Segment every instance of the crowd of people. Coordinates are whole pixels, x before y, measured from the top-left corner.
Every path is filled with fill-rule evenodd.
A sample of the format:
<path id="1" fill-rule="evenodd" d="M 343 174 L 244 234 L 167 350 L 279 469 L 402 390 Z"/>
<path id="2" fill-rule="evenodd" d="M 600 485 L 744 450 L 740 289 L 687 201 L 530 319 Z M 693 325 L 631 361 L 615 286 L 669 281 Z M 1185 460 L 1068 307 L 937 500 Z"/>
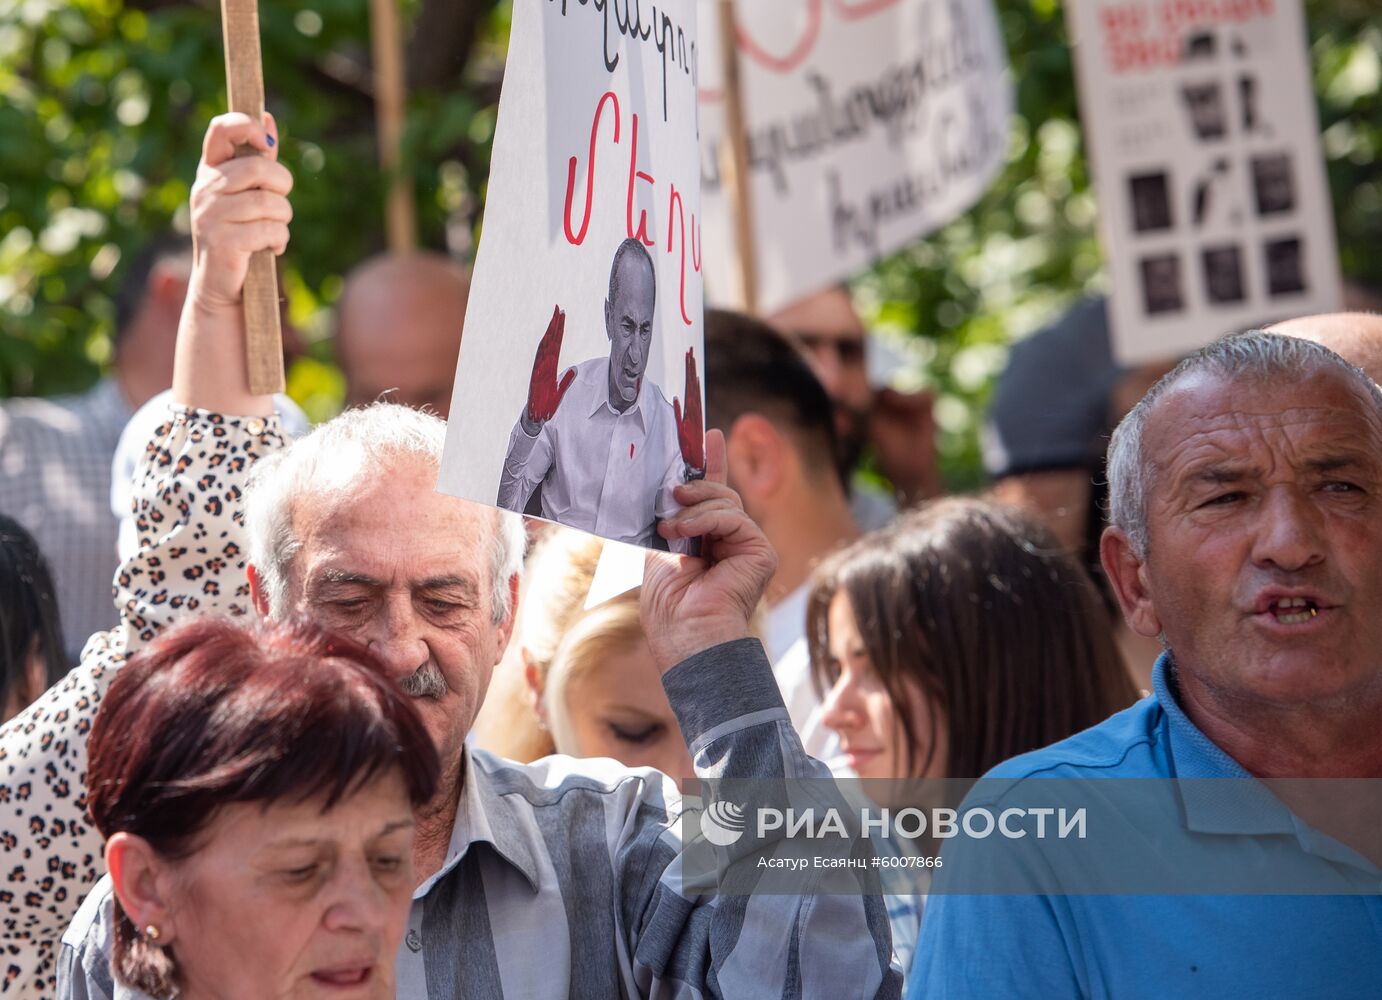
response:
<path id="1" fill-rule="evenodd" d="M 436 492 L 467 275 L 440 256 L 380 257 L 351 272 L 338 308 L 336 349 L 347 384 L 347 410 L 312 429 L 289 400 L 249 393 L 240 300 L 250 254 L 289 247 L 291 175 L 278 163 L 273 126 L 228 114 L 210 123 L 191 203 L 192 240 L 159 241 L 127 274 L 113 374 L 83 398 L 6 401 L 0 415 L 0 885 L 0 994 L 59 998 L 362 997 L 1101 997 L 1374 996 L 1382 976 L 1382 796 L 1382 507 L 1382 318 L 1361 313 L 1296 319 L 1221 339 L 1178 363 L 1125 372 L 1110 362 L 1102 302 L 1089 302 L 1015 352 L 989 418 L 990 492 L 942 498 L 930 401 L 869 380 L 868 337 L 845 288 L 833 288 L 766 319 L 711 309 L 705 319 L 705 475 L 678 485 L 637 589 L 596 600 L 602 539 Z M 948 890 L 949 869 L 920 867 L 904 892 L 862 868 L 845 891 L 814 874 L 773 892 L 719 892 L 786 848 L 783 828 L 716 845 L 711 884 L 696 876 L 686 791 L 714 798 L 722 778 L 785 787 L 807 781 L 896 810 L 925 781 L 975 783 L 967 803 L 999 806 L 1044 778 L 1200 780 L 1355 779 L 1347 803 L 1279 792 L 1253 820 L 1168 780 L 1156 787 L 1157 827 L 1098 831 L 1156 871 L 1186 859 L 1310 860 L 1330 892 L 1204 894 L 1167 876 L 1165 894 L 1064 891 L 1042 840 L 1011 841 L 997 867 L 1029 888 L 985 893 Z M 1069 372 L 1043 346 L 1090 366 L 1078 389 L 1053 402 Z M 902 859 L 918 848 L 880 833 L 859 850 Z M 859 477 L 865 455 L 894 489 Z"/>

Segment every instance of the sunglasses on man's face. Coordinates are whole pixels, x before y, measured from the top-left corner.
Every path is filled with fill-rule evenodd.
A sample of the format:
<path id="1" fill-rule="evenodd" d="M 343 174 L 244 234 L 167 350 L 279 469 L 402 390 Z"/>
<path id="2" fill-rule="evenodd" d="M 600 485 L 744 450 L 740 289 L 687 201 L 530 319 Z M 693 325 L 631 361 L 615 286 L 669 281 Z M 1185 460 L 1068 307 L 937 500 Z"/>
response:
<path id="1" fill-rule="evenodd" d="M 842 365 L 860 365 L 865 361 L 865 339 L 847 334 L 839 336 L 799 332 L 793 335 L 802 349 L 812 354 L 821 353 L 827 350 L 834 351 Z"/>

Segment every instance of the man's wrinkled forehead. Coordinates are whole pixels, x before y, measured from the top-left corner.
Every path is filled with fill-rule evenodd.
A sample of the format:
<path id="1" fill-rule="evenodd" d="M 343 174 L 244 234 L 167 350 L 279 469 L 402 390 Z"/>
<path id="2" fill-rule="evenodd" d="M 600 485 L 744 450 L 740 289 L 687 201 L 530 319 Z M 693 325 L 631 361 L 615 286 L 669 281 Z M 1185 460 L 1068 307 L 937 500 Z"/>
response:
<path id="1" fill-rule="evenodd" d="M 477 575 L 492 546 L 496 520 L 493 509 L 435 492 L 435 470 L 419 462 L 395 469 L 363 469 L 360 475 L 335 479 L 299 496 L 293 506 L 294 535 L 302 545 L 295 561 L 301 568 L 338 573 L 356 573 L 381 579 L 415 578 L 419 579 Z"/>
<path id="2" fill-rule="evenodd" d="M 1143 461 L 1158 473 L 1196 457 L 1264 450 L 1272 453 L 1335 447 L 1356 452 L 1360 458 L 1382 465 L 1382 409 L 1365 388 L 1339 371 L 1320 370 L 1276 377 L 1234 376 L 1208 372 L 1189 374 L 1167 390 L 1151 407 L 1144 430 Z M 1288 461 L 1293 455 L 1281 454 Z"/>

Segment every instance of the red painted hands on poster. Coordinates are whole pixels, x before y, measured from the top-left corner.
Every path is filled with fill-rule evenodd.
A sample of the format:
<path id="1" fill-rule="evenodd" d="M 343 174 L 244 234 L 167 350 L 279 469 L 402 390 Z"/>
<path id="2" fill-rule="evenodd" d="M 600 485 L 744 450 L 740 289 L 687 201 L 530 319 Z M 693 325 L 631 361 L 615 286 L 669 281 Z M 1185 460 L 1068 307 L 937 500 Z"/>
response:
<path id="1" fill-rule="evenodd" d="M 674 397 L 673 403 L 680 449 L 685 462 L 695 473 L 704 474 L 706 467 L 704 437 L 704 426 L 700 385 L 694 357 L 694 349 L 688 349 L 686 356 L 686 390 L 687 402 L 684 414 L 678 398 Z"/>
<path id="2" fill-rule="evenodd" d="M 576 377 L 575 368 L 568 369 L 558 384 L 557 374 L 564 331 L 565 315 L 558 305 L 538 346 L 531 375 L 526 409 L 523 414 L 523 429 L 531 436 L 535 436 L 541 428 L 555 413 L 563 397 Z"/>

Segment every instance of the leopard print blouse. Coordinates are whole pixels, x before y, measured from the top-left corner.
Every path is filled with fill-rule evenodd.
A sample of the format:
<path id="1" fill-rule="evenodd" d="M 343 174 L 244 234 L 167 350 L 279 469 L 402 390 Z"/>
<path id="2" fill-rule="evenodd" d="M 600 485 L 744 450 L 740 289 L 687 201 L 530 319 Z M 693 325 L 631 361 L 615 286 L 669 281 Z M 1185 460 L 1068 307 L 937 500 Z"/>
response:
<path id="1" fill-rule="evenodd" d="M 244 615 L 250 608 L 242 508 L 245 483 L 255 461 L 285 445 L 277 417 L 231 417 L 173 406 L 169 421 L 157 430 L 135 475 L 134 507 L 140 550 L 120 567 L 113 588 L 121 624 L 88 640 L 79 665 L 27 710 L 0 729 L 0 975 L 0 994 L 22 997 L 54 997 L 56 990 L 55 960 L 61 936 L 86 895 L 105 872 L 102 841 L 85 811 L 86 738 L 105 689 L 123 662 L 183 613 Z"/>

